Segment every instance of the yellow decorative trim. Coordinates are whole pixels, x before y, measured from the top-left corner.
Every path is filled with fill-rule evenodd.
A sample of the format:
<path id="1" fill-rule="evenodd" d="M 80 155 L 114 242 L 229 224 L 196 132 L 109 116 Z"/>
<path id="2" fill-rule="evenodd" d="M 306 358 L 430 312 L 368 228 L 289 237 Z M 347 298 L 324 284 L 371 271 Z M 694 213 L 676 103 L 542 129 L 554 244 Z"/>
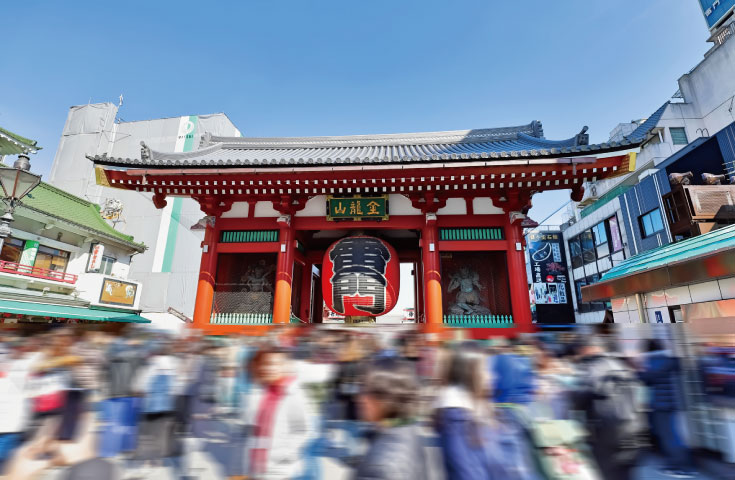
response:
<path id="1" fill-rule="evenodd" d="M 102 186 L 109 187 L 111 186 L 108 179 L 105 170 L 101 167 L 96 165 L 95 170 L 96 184 Z"/>

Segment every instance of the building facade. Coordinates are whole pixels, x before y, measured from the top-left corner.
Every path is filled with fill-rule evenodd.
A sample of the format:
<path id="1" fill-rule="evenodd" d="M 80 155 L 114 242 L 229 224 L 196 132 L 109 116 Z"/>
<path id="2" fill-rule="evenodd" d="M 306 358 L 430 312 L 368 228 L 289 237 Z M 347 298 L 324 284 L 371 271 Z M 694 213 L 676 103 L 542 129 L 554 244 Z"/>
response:
<path id="1" fill-rule="evenodd" d="M 578 204 L 579 209 L 571 220 L 562 226 L 569 268 L 573 282 L 575 318 L 578 323 L 596 323 L 602 321 L 610 303 L 599 301 L 587 302 L 581 301 L 581 288 L 596 282 L 615 265 L 635 255 L 687 237 L 681 230 L 673 234 L 666 202 L 671 190 L 668 174 L 692 172 L 691 183 L 702 184 L 701 173 L 732 175 L 735 164 L 734 136 L 735 68 L 735 42 L 728 38 L 713 47 L 696 67 L 679 79 L 679 89 L 672 99 L 665 103 L 644 121 L 618 125 L 611 133 L 610 139 L 623 139 L 644 129 L 645 137 L 637 154 L 635 171 L 623 177 L 595 182 L 587 185 L 585 198 Z"/>
<path id="2" fill-rule="evenodd" d="M 145 246 L 110 227 L 101 216 L 98 207 L 92 203 L 63 191 L 46 183 L 41 183 L 24 197 L 13 213 L 12 234 L 4 241 L 0 255 L 0 311 L 2 323 L 135 322 L 144 324 L 149 321 L 138 315 L 144 285 L 129 278 L 131 262 L 134 257 L 145 251 Z"/>

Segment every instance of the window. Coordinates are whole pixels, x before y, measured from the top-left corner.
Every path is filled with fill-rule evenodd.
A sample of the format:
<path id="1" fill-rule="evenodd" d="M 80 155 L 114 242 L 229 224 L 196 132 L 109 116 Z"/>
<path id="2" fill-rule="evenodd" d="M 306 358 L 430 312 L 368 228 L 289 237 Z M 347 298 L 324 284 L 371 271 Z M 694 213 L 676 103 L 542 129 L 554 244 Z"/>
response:
<path id="1" fill-rule="evenodd" d="M 623 249 L 623 245 L 621 237 L 617 216 L 612 216 L 607 221 L 609 229 L 612 249 L 612 252 L 616 252 Z"/>
<path id="2" fill-rule="evenodd" d="M 685 128 L 681 127 L 671 127 L 669 129 L 673 145 L 687 145 L 688 141 Z"/>
<path id="3" fill-rule="evenodd" d="M 54 271 L 65 272 L 69 257 L 69 253 L 64 251 L 59 250 L 44 246 L 39 246 L 35 260 L 34 267 L 44 268 L 45 269 Z"/>
<path id="4" fill-rule="evenodd" d="M 112 257 L 107 256 L 103 256 L 101 261 L 101 265 L 98 273 L 105 275 L 111 275 L 112 273 L 113 267 L 116 261 L 116 259 Z"/>
<path id="5" fill-rule="evenodd" d="M 578 236 L 569 240 L 568 244 L 571 258 L 572 268 L 577 268 L 583 266 L 582 251 L 579 237 Z"/>
<path id="6" fill-rule="evenodd" d="M 578 311 L 581 313 L 585 313 L 590 311 L 590 304 L 582 302 L 582 297 L 581 288 L 587 285 L 585 278 L 581 280 L 575 282 L 576 291 Z"/>
<path id="7" fill-rule="evenodd" d="M 597 258 L 599 259 L 608 256 L 609 254 L 608 236 L 607 234 L 605 222 L 603 221 L 593 227 L 592 230 L 596 247 Z"/>
<path id="8" fill-rule="evenodd" d="M 583 257 L 583 261 L 585 264 L 592 263 L 596 261 L 594 240 L 593 235 L 591 230 L 586 230 L 580 234 L 580 240 L 582 249 Z"/>
<path id="9" fill-rule="evenodd" d="M 1 253 L 0 254 L 0 260 L 14 263 L 18 263 L 20 260 L 24 246 L 25 241 L 16 238 L 8 237 L 3 244 Z"/>
<path id="10" fill-rule="evenodd" d="M 639 222 L 643 238 L 649 237 L 659 231 L 663 230 L 663 224 L 660 209 L 657 208 L 639 217 Z"/>

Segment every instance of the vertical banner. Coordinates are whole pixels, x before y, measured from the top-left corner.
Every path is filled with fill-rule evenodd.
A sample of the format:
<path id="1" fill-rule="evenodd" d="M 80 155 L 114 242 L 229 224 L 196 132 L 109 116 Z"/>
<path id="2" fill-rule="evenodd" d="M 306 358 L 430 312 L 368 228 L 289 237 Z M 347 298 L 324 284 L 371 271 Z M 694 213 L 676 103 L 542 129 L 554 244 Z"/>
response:
<path id="1" fill-rule="evenodd" d="M 562 235 L 560 231 L 545 231 L 527 234 L 527 242 L 532 280 L 532 286 L 531 290 L 536 307 L 538 323 L 574 323 L 573 311 L 570 297 L 569 278 L 562 240 Z"/>
<path id="2" fill-rule="evenodd" d="M 162 215 L 155 249 L 152 272 L 171 272 L 183 202 L 180 197 L 172 197 L 162 211 Z M 180 118 L 176 143 L 174 148 L 174 152 L 188 152 L 193 150 L 197 134 L 198 116 L 187 116 Z"/>
<path id="3" fill-rule="evenodd" d="M 35 241 L 27 240 L 25 243 L 23 251 L 19 263 L 22 265 L 33 266 L 38 252 L 39 242 Z"/>

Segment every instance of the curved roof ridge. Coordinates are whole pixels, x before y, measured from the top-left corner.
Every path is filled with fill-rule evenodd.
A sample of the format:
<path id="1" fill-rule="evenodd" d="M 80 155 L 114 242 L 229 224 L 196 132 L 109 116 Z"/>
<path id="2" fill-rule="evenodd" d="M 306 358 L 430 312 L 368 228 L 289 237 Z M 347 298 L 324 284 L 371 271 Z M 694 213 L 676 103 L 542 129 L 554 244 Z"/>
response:
<path id="1" fill-rule="evenodd" d="M 211 136 L 207 138 L 208 143 L 222 143 L 234 148 L 277 148 L 281 147 L 298 148 L 313 148 L 327 146 L 359 146 L 421 144 L 446 143 L 476 143 L 486 141 L 509 140 L 517 138 L 520 133 L 537 138 L 543 135 L 541 122 L 533 121 L 526 125 L 506 127 L 463 130 L 387 134 L 331 136 L 295 137 L 223 137 Z"/>
<path id="2" fill-rule="evenodd" d="M 518 138 L 523 140 L 527 143 L 533 144 L 538 146 L 542 148 L 555 148 L 572 147 L 576 146 L 576 136 L 568 139 L 560 140 L 550 140 L 543 138 L 534 137 L 523 133 L 519 133 Z"/>
<path id="3" fill-rule="evenodd" d="M 649 132 L 658 124 L 665 110 L 671 102 L 667 101 L 632 132 L 623 138 L 633 141 L 642 141 Z"/>

